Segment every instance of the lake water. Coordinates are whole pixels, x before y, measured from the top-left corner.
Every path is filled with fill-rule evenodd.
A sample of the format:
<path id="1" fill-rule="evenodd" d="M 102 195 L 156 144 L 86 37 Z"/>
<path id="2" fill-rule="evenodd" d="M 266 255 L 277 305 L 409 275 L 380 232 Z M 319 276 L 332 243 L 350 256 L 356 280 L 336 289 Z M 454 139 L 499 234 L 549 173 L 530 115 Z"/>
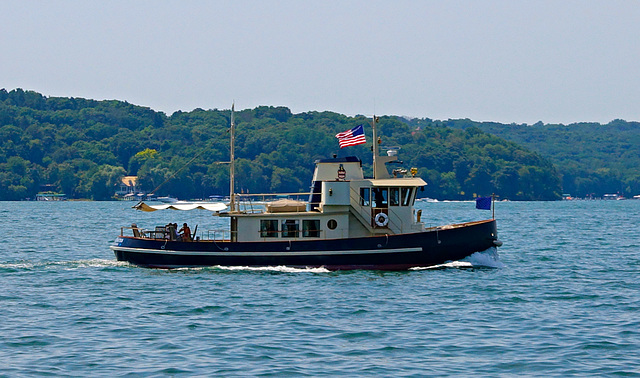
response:
<path id="1" fill-rule="evenodd" d="M 169 222 L 199 224 L 199 231 L 223 226 L 204 211 L 140 213 L 130 209 L 131 202 L 0 202 L 0 226 L 5 236 L 0 239 L 0 376 L 58 375 L 89 376 L 133 375 L 138 376 L 247 376 L 291 375 L 328 376 L 422 376 L 426 375 L 535 376 L 640 376 L 640 201 L 583 201 L 579 202 L 502 202 L 495 205 L 502 248 L 498 250 L 499 257 L 489 252 L 439 268 L 402 272 L 298 270 L 284 268 L 246 269 L 208 268 L 204 269 L 152 270 L 117 262 L 108 247 L 122 227 L 135 222 L 144 228 Z M 418 203 L 427 224 L 445 224 L 491 216 L 468 202 Z"/>

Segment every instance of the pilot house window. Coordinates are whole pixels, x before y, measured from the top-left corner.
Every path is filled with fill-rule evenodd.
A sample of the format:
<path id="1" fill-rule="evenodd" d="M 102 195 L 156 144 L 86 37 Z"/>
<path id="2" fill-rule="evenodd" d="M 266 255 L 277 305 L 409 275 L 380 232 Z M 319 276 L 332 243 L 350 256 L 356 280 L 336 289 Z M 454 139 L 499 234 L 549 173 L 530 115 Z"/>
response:
<path id="1" fill-rule="evenodd" d="M 372 192 L 373 196 L 372 195 L 373 207 L 376 208 L 387 208 L 388 206 L 388 190 L 387 188 L 383 188 L 375 187 L 377 188 L 373 188 Z"/>
<path id="2" fill-rule="evenodd" d="M 401 187 L 402 206 L 409 206 L 410 204 L 411 199 L 412 195 L 412 188 L 408 188 L 404 187 L 402 189 Z"/>
<path id="3" fill-rule="evenodd" d="M 277 237 L 278 235 L 278 221 L 276 220 L 261 220 L 260 223 L 260 236 L 263 237 Z"/>
<path id="4" fill-rule="evenodd" d="M 398 206 L 400 203 L 400 197 L 399 188 L 390 188 L 389 191 L 389 202 L 390 206 Z"/>

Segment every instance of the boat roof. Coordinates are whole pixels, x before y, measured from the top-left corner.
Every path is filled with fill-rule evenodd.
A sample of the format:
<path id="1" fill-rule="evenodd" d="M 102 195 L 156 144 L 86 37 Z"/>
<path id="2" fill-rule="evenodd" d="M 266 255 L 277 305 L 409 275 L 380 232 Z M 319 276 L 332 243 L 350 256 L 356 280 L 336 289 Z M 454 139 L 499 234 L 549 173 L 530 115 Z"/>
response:
<path id="1" fill-rule="evenodd" d="M 206 203 L 185 203 L 179 204 L 175 203 L 159 205 L 148 205 L 144 202 L 140 202 L 140 203 L 134 206 L 135 209 L 147 212 L 170 209 L 173 210 L 189 210 L 200 209 L 215 212 L 221 211 L 226 209 L 228 207 L 223 203 L 218 202 Z"/>
<path id="2" fill-rule="evenodd" d="M 428 184 L 421 178 L 417 177 L 404 177 L 402 178 L 376 179 L 366 179 L 363 181 L 368 181 L 372 186 L 389 187 L 423 186 Z"/>
<path id="3" fill-rule="evenodd" d="M 352 156 L 347 156 L 349 157 L 333 158 L 329 158 L 317 160 L 316 163 L 341 163 L 356 162 L 361 163 L 361 161 L 358 157 Z"/>

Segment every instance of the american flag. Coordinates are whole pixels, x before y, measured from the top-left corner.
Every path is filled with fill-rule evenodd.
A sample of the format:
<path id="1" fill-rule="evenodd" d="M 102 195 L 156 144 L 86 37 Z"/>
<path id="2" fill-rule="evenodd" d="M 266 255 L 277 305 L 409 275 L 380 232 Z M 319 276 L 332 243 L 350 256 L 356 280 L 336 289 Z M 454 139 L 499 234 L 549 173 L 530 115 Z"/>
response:
<path id="1" fill-rule="evenodd" d="M 357 145 L 366 143 L 365 134 L 364 135 L 363 125 L 359 125 L 349 130 L 336 134 L 336 138 L 338 138 L 339 142 L 340 148 L 344 148 L 344 147 Z"/>

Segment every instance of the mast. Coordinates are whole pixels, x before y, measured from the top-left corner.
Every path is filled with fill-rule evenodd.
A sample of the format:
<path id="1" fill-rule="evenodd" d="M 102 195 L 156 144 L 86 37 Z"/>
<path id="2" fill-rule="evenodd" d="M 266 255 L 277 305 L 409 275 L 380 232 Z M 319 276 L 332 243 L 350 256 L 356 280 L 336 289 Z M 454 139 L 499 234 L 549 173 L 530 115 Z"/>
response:
<path id="1" fill-rule="evenodd" d="M 235 103 L 232 103 L 230 122 L 230 165 L 229 169 L 230 177 L 230 212 L 235 212 L 236 210 L 235 191 L 234 187 L 235 177 L 235 156 L 234 152 L 235 140 L 235 132 L 234 111 L 234 107 Z"/>
<path id="2" fill-rule="evenodd" d="M 372 148 L 373 156 L 373 163 L 374 179 L 386 179 L 391 177 L 387 169 L 385 164 L 393 161 L 397 161 L 397 156 L 380 156 L 379 151 L 381 140 L 377 135 L 377 129 L 376 124 L 380 122 L 379 118 L 374 115 L 372 120 L 373 138 L 373 144 Z"/>
<path id="3" fill-rule="evenodd" d="M 374 113 L 372 120 L 373 140 L 372 153 L 373 151 L 373 165 L 374 179 L 378 179 L 377 174 L 378 168 L 377 170 L 378 156 L 378 148 L 379 148 L 377 140 L 376 117 Z"/>

